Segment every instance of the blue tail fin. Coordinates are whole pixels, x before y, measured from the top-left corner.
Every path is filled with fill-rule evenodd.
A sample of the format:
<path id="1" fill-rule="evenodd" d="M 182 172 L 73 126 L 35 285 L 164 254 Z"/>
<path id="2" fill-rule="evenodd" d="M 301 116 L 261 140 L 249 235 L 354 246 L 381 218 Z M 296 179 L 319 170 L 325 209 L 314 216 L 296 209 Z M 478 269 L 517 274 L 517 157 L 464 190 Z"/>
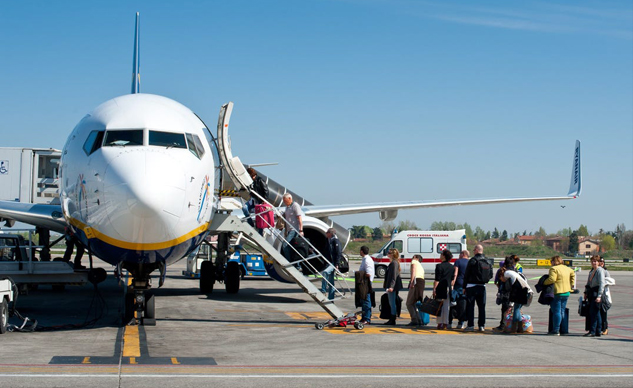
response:
<path id="1" fill-rule="evenodd" d="M 137 11 L 136 15 L 135 32 L 134 43 L 133 66 L 133 77 L 131 91 L 132 94 L 140 93 L 140 63 L 139 40 L 139 34 L 140 30 L 139 19 L 139 14 Z"/>

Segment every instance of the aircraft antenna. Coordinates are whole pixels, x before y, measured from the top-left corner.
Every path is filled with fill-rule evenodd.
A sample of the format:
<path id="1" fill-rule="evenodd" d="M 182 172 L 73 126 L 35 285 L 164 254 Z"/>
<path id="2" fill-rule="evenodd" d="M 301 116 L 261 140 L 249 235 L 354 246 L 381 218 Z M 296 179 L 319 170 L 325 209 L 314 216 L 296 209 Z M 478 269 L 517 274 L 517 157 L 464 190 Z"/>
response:
<path id="1" fill-rule="evenodd" d="M 140 25 L 139 21 L 140 19 L 139 12 L 137 12 L 136 15 L 134 42 L 133 65 L 133 77 L 132 82 L 131 93 L 134 94 L 140 93 L 140 56 L 139 47 L 140 29 Z"/>

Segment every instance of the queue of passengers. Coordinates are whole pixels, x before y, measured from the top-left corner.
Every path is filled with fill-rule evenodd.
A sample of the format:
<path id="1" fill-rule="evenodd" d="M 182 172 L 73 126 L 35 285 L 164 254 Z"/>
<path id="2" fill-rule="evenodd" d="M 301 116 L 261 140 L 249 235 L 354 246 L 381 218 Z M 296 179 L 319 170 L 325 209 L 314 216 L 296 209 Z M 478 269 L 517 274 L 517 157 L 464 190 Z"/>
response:
<path id="1" fill-rule="evenodd" d="M 441 251 L 440 262 L 436 267 L 433 288 L 433 299 L 442 302 L 441 313 L 436 317 L 438 330 L 452 329 L 453 320 L 459 321 L 456 328 L 475 332 L 474 315 L 475 304 L 478 309 L 477 331 L 485 332 L 486 285 L 492 277 L 492 268 L 488 268 L 487 260 L 483 254 L 483 246 L 478 244 L 475 248 L 475 255 L 469 259 L 469 253 L 466 249 L 460 253 L 459 259 L 452 263 L 453 254 L 448 250 Z M 501 322 L 493 331 L 509 333 L 532 332 L 530 316 L 522 314 L 522 308 L 530 305 L 534 294 L 525 276 L 518 255 L 509 255 L 504 261 L 494 277 L 494 282 L 498 289 L 496 304 L 501 305 Z M 540 279 L 536 290 L 542 293 L 538 303 L 550 305 L 550 328 L 547 334 L 556 336 L 568 334 L 567 300 L 575 288 L 576 278 L 574 270 L 566 266 L 560 256 L 555 256 L 550 259 L 551 265 L 549 272 Z M 586 327 L 588 337 L 597 337 L 608 334 L 607 312 L 611 304 L 611 298 L 608 286 L 615 284 L 604 266 L 604 259 L 597 255 L 591 258 L 592 269 L 589 273 L 584 295 L 584 299 L 589 306 Z M 411 264 L 411 275 L 406 306 L 411 316 L 411 321 L 407 326 L 421 327 L 423 323 L 418 308 L 419 302 L 424 300 L 424 270 L 421 264 L 422 257 L 414 254 Z M 395 325 L 398 313 L 397 306 L 398 294 L 403 287 L 400 275 L 400 252 L 392 247 L 389 251 L 390 262 L 383 285 L 387 293 L 391 315 L 385 325 Z M 361 253 L 365 270 L 369 267 L 373 278 L 373 262 L 368 254 L 368 249 L 364 246 Z M 363 322 L 369 325 L 371 313 L 365 305 L 363 313 Z"/>

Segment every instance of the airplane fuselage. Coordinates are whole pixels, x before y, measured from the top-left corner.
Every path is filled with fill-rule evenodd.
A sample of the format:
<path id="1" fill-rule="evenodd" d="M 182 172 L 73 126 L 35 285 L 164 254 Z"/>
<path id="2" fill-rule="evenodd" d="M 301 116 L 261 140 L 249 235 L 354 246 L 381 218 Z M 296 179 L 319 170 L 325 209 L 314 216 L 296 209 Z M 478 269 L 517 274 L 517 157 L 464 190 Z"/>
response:
<path id="1" fill-rule="evenodd" d="M 146 94 L 132 94 L 115 98 L 102 104 L 80 121 L 69 137 L 63 149 L 60 168 L 60 197 L 64 216 L 79 239 L 98 257 L 111 264 L 170 264 L 182 258 L 195 248 L 207 234 L 208 227 L 218 203 L 217 194 L 219 182 L 217 149 L 205 124 L 191 110 L 176 102 L 164 97 Z"/>

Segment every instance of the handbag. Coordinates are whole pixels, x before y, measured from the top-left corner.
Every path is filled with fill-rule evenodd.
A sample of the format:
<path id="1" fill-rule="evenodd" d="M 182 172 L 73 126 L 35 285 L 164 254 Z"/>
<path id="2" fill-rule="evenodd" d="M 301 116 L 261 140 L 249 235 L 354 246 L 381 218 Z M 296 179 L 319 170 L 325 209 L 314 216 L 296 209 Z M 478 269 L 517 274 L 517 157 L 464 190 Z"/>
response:
<path id="1" fill-rule="evenodd" d="M 589 305 L 588 301 L 584 300 L 583 297 L 580 297 L 579 300 L 578 314 L 581 316 L 586 317 L 589 315 Z"/>
<path id="2" fill-rule="evenodd" d="M 437 317 L 441 316 L 441 309 L 443 302 L 439 300 L 430 298 L 426 295 L 421 303 L 420 307 L 421 311 L 431 315 L 437 316 Z"/>

